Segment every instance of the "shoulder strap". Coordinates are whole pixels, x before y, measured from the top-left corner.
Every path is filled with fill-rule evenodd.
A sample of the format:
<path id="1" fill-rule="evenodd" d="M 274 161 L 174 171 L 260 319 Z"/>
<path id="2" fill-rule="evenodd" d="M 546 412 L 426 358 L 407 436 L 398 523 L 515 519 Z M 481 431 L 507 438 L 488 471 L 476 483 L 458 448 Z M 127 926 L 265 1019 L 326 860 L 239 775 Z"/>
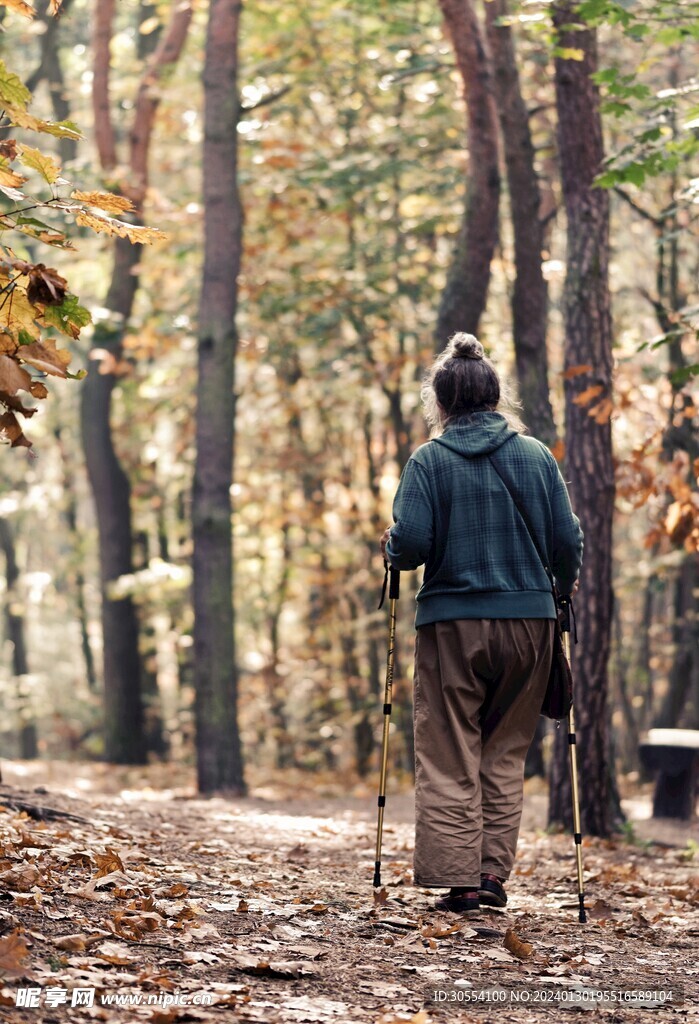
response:
<path id="1" fill-rule="evenodd" d="M 530 536 L 535 548 L 553 588 L 554 584 L 553 574 L 548 563 L 548 560 L 539 542 L 528 515 L 515 486 L 491 456 L 487 455 L 488 459 L 505 486 L 511 497 Z"/>

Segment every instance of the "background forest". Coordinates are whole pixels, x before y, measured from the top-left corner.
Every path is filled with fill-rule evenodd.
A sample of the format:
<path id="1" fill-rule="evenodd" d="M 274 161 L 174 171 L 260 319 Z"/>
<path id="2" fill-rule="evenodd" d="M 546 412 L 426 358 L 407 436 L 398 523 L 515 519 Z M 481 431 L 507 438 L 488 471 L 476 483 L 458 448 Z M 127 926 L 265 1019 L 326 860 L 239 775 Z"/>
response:
<path id="1" fill-rule="evenodd" d="M 420 376 L 436 351 L 456 328 L 474 331 L 519 391 L 526 424 L 560 459 L 586 533 L 586 571 L 578 603 L 581 755 L 590 775 L 638 772 L 638 735 L 653 725 L 699 728 L 698 570 L 699 531 L 697 373 L 699 147 L 698 4 L 585 0 L 582 5 L 508 0 L 314 0 L 250 3 L 242 13 L 236 54 L 237 4 L 96 0 L 37 1 L 33 18 L 14 0 L 2 6 L 0 93 L 6 110 L 0 143 L 3 427 L 14 447 L 4 452 L 0 510 L 5 626 L 0 675 L 3 756 L 198 763 L 200 789 L 243 789 L 236 719 L 247 780 L 258 785 L 275 769 L 350 786 L 378 768 L 386 618 L 376 610 L 383 572 L 378 547 L 402 466 L 426 435 L 419 408 Z M 411 768 L 412 599 L 418 580 L 405 578 L 401 605 L 391 761 L 408 776 Z M 613 815 L 614 789 L 593 788 L 587 826 L 603 833 Z M 17 372 L 29 372 L 40 409 L 19 429 Z M 223 80 L 216 132 L 203 113 Z M 230 592 L 235 604 L 235 649 L 228 643 Z M 20 295 L 36 309 L 20 324 Z M 231 499 L 233 562 L 227 562 Z M 65 348 L 76 380 L 66 380 Z"/>

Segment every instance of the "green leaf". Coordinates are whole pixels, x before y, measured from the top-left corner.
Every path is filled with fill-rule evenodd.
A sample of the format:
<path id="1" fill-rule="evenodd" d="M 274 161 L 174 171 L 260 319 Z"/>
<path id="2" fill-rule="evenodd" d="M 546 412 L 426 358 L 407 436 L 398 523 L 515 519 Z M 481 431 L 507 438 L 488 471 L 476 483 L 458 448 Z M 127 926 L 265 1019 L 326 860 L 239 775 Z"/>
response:
<path id="1" fill-rule="evenodd" d="M 670 376 L 671 383 L 675 385 L 681 385 L 687 382 L 692 377 L 699 376 L 699 363 L 695 363 L 674 371 Z"/>
<path id="2" fill-rule="evenodd" d="M 85 307 L 81 306 L 78 299 L 75 295 L 69 293 L 60 305 L 46 307 L 42 319 L 48 324 L 55 327 L 65 335 L 75 338 L 79 337 L 80 329 L 90 323 L 92 319 L 90 313 Z"/>
<path id="3" fill-rule="evenodd" d="M 60 177 L 61 169 L 51 156 L 44 154 L 39 150 L 20 143 L 17 147 L 22 163 L 26 166 L 38 172 L 48 184 L 52 184 Z"/>
<path id="4" fill-rule="evenodd" d="M 18 76 L 7 69 L 4 61 L 0 60 L 0 102 L 4 105 L 10 105 L 25 110 L 27 105 L 31 99 L 31 93 Z"/>
<path id="5" fill-rule="evenodd" d="M 632 164 L 622 169 L 623 180 L 631 183 L 639 187 L 642 187 L 644 183 L 646 175 L 646 170 L 642 165 L 636 164 Z"/>

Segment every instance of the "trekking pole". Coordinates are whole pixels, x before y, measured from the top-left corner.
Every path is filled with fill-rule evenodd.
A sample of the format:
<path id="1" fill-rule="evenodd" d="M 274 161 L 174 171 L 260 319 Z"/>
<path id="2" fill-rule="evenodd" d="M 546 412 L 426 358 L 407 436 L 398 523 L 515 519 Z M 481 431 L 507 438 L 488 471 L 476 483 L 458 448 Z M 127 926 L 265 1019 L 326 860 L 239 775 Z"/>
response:
<path id="1" fill-rule="evenodd" d="M 388 583 L 389 609 L 389 635 L 383 713 L 384 717 L 380 776 L 379 785 L 377 834 L 374 876 L 373 883 L 374 887 L 380 887 L 381 853 L 388 755 L 388 747 L 394 666 L 396 624 L 396 603 L 399 597 L 400 581 L 400 572 L 384 561 L 385 574 L 381 599 L 379 609 L 383 605 Z"/>
<path id="2" fill-rule="evenodd" d="M 568 727 L 569 759 L 573 814 L 573 827 L 576 856 L 579 910 L 579 923 L 586 923 L 587 919 L 584 902 L 584 884 L 583 875 L 581 822 L 577 765 L 576 741 L 573 706 L 572 703 L 567 717 Z M 564 652 L 567 659 L 570 664 L 570 640 L 572 604 L 569 596 L 562 596 L 559 601 L 562 612 L 561 630 Z"/>

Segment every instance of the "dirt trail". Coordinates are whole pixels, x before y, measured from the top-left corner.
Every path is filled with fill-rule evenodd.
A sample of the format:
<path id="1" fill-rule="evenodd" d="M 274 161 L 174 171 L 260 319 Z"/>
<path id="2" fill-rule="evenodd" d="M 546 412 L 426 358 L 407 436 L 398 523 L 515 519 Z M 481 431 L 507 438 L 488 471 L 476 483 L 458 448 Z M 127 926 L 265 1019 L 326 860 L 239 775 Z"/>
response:
<path id="1" fill-rule="evenodd" d="M 188 1021 L 351 1022 L 438 1021 L 539 1021 L 558 1009 L 612 1021 L 698 1019 L 699 883 L 695 853 L 697 829 L 643 822 L 636 833 L 663 832 L 663 845 L 585 840 L 584 850 L 590 920 L 584 927 L 577 922 L 572 841 L 568 835 L 548 835 L 530 826 L 541 813 L 541 798 L 531 797 L 506 911 L 485 911 L 465 917 L 431 911 L 434 895 L 411 886 L 412 801 L 409 795 L 389 799 L 383 861 L 384 889 L 376 901 L 372 890 L 375 799 L 262 800 L 182 799 L 150 789 L 132 789 L 113 796 L 92 792 L 35 793 L 25 777 L 21 798 L 74 815 L 40 822 L 9 808 L 1 811 L 0 971 L 4 972 L 0 1016 L 12 1021 Z M 673 1001 L 654 1009 L 629 1004 L 630 991 L 671 991 Z M 39 989 L 39 1006 L 15 1006 L 19 989 Z M 93 990 L 93 1006 L 70 1005 L 75 989 Z M 143 1005 L 104 1005 L 113 997 L 141 999 Z M 7 803 L 18 788 L 4 786 L 0 800 Z M 592 1008 L 590 990 L 602 992 Z"/>

